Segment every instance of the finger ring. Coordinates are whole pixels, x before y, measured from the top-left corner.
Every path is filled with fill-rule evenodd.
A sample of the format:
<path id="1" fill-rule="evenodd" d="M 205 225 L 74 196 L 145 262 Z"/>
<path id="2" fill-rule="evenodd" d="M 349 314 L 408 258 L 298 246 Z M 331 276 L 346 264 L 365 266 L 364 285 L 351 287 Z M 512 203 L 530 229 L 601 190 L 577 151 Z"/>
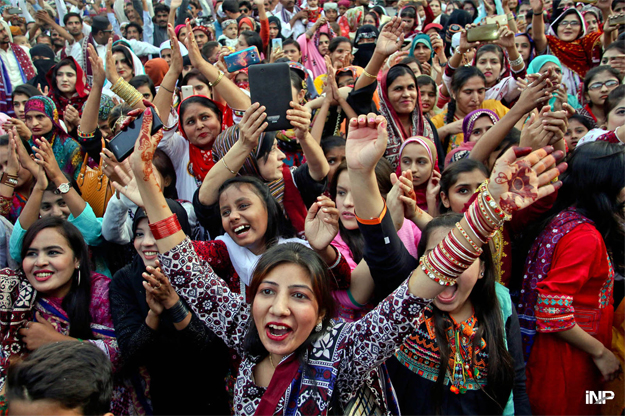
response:
<path id="1" fill-rule="evenodd" d="M 158 285 L 159 286 L 157 286 L 153 288 L 158 289 L 162 286 L 160 282 Z"/>
<path id="2" fill-rule="evenodd" d="M 103 169 L 104 167 L 106 169 L 108 166 L 105 162 L 103 165 Z"/>

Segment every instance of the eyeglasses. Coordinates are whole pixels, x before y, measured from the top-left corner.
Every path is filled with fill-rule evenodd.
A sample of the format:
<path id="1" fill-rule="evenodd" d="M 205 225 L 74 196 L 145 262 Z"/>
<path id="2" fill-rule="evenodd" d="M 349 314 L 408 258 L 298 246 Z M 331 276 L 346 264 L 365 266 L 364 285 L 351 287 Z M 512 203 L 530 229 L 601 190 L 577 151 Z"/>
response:
<path id="1" fill-rule="evenodd" d="M 595 82 L 589 85 L 588 89 L 591 91 L 595 91 L 600 89 L 604 86 L 607 88 L 614 87 L 618 85 L 619 85 L 619 81 L 615 80 L 607 80 L 609 81 L 601 82 Z"/>
<path id="2" fill-rule="evenodd" d="M 579 26 L 582 24 L 577 20 L 573 20 L 571 21 L 565 20 L 561 22 L 560 25 L 564 26 L 568 26 L 575 27 Z"/>
<path id="3" fill-rule="evenodd" d="M 249 9 L 245 8 L 241 8 L 239 11 L 242 13 L 248 13 L 249 11 Z"/>

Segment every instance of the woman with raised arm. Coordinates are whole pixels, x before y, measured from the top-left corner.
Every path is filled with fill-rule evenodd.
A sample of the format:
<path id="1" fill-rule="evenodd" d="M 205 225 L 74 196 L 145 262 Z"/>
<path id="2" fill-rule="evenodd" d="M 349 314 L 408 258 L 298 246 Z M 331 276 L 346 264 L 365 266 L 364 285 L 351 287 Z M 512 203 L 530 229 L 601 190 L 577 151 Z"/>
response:
<path id="1" fill-rule="evenodd" d="M 381 75 L 379 86 L 376 80 L 386 59 L 401 48 L 404 37 L 403 29 L 406 24 L 396 17 L 385 25 L 378 39 L 374 53 L 362 74 L 357 80 L 348 100 L 357 114 L 372 112 L 372 101 L 373 93 L 377 88 L 380 104 L 380 112 L 388 121 L 387 126 L 388 142 L 386 151 L 384 155 L 391 163 L 395 170 L 399 164 L 399 152 L 403 143 L 411 137 L 416 136 L 423 136 L 430 139 L 436 146 L 438 154 L 442 156 L 444 153 L 439 141 L 437 131 L 433 124 L 422 114 L 420 103 L 420 94 L 414 73 L 407 65 L 401 64 L 395 65 Z M 358 106 L 354 103 L 363 103 Z"/>
<path id="2" fill-rule="evenodd" d="M 251 104 L 250 98 L 221 71 L 203 59 L 189 23 L 187 23 L 188 35 L 185 42 L 192 65 L 204 75 L 212 88 L 212 99 L 201 95 L 194 95 L 182 101 L 176 115 L 172 106 L 172 100 L 177 81 L 183 69 L 182 57 L 177 42 L 172 42 L 172 58 L 170 68 L 164 78 L 153 102 L 162 118 L 164 126 L 162 140 L 160 146 L 171 159 L 176 169 L 178 194 L 181 199 L 191 201 L 194 193 L 214 165 L 212 154 L 213 143 L 221 131 L 239 122 L 244 112 Z M 176 38 L 173 29 L 170 25 L 168 29 L 171 39 Z"/>
<path id="3" fill-rule="evenodd" d="M 412 331 L 412 323 L 435 296 L 455 285 L 457 276 L 471 268 L 492 231 L 511 213 L 554 191 L 559 185 L 549 183 L 558 173 L 557 169 L 547 170 L 556 160 L 544 150 L 539 150 L 516 162 L 516 157 L 528 152 L 509 150 L 497 165 L 484 197 L 475 203 L 459 224 L 464 233 L 454 228 L 440 245 L 422 258 L 421 265 L 396 291 L 362 319 L 353 323 L 338 323 L 331 320 L 334 304 L 330 296 L 327 269 L 319 257 L 301 245 L 280 244 L 262 257 L 253 274 L 250 289 L 252 298 L 250 306 L 238 295 L 233 294 L 207 263 L 200 259 L 166 204 L 154 177 L 150 160 L 160 137 L 150 135 L 153 109 L 149 108 L 144 112 L 142 131 L 130 160 L 159 250 L 162 270 L 148 267 L 148 291 L 158 290 L 165 275 L 169 276 L 172 285 L 202 321 L 229 345 L 238 348 L 243 358 L 238 374 L 234 402 L 234 414 L 280 414 L 290 407 L 297 407 L 299 412 L 314 415 L 327 413 L 331 407 L 341 413 L 364 386 L 372 383 L 369 372 L 390 357 Z M 376 188 L 373 167 L 386 149 L 386 119 L 370 114 L 351 120 L 346 152 L 349 156 L 348 166 L 357 198 L 358 216 L 366 222 L 379 223 L 386 215 L 384 200 L 363 201 Z M 337 211 L 324 208 L 320 202 L 309 211 L 306 227 L 322 243 L 328 244 L 336 233 Z M 374 389 L 375 402 L 385 412 L 392 411 L 382 389 Z M 327 374 L 325 381 L 317 380 L 315 374 Z M 398 265 L 390 264 L 393 273 Z"/>

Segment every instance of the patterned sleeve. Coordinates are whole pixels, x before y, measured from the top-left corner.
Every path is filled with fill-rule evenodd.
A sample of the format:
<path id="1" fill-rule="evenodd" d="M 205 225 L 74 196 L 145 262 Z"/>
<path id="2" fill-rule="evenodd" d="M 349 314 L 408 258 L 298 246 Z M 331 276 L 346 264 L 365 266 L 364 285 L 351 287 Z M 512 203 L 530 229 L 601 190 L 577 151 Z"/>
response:
<path id="1" fill-rule="evenodd" d="M 250 308 L 241 295 L 232 292 L 223 280 L 216 275 L 208 262 L 199 258 L 191 241 L 187 238 L 171 250 L 159 256 L 164 273 L 169 276 L 171 284 L 177 292 L 186 302 L 201 321 L 231 348 L 236 348 L 241 354 L 243 341 L 250 316 Z"/>
<path id="2" fill-rule="evenodd" d="M 357 390 L 368 376 L 369 372 L 389 358 L 413 331 L 415 321 L 422 311 L 431 301 L 414 296 L 409 292 L 408 279 L 373 310 L 357 321 L 345 324 L 338 338 L 340 354 L 340 370 L 337 382 L 342 399 L 349 400 L 349 395 Z"/>
<path id="3" fill-rule="evenodd" d="M 575 319 L 573 303 L 575 297 L 593 274 L 593 270 L 598 270 L 602 260 L 601 256 L 607 256 L 606 248 L 598 231 L 591 224 L 583 224 L 576 227 L 559 241 L 554 251 L 552 264 L 547 277 L 537 284 L 537 301 L 535 306 L 536 324 L 537 332 L 547 333 L 564 331 L 572 328 L 577 323 Z"/>

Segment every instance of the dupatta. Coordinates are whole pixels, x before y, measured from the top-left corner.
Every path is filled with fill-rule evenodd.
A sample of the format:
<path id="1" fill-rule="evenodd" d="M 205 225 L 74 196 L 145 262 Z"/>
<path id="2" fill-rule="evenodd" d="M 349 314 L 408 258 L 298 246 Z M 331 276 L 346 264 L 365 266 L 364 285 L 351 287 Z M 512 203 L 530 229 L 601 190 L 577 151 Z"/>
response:
<path id="1" fill-rule="evenodd" d="M 51 146 L 56 159 L 62 171 L 76 177 L 82 165 L 84 155 L 81 150 L 80 145 L 66 133 L 59 123 L 59 115 L 55 104 L 52 99 L 44 96 L 34 96 L 27 101 L 25 105 L 25 114 L 31 111 L 37 111 L 42 113 L 51 119 L 53 126 L 51 132 L 43 136 L 37 136 L 33 135 L 29 141 L 30 146 L 34 145 L 36 139 L 43 137 L 47 139 Z"/>
<path id="2" fill-rule="evenodd" d="M 82 116 L 82 110 L 83 106 L 86 101 L 90 91 L 85 73 L 76 60 L 72 57 L 68 57 L 52 68 L 47 72 L 46 77 L 48 84 L 51 88 L 51 93 L 50 95 L 56 106 L 59 118 L 63 118 L 64 114 L 64 110 L 67 105 L 73 106 Z M 76 70 L 76 76 L 75 93 L 71 98 L 67 98 L 59 91 L 57 84 L 56 79 L 53 75 L 55 68 L 60 68 L 59 64 L 66 60 L 70 60 L 74 63 Z M 64 62 L 62 66 L 67 66 Z"/>
<path id="3" fill-rule="evenodd" d="M 387 79 L 389 70 L 379 76 L 378 94 L 380 99 L 380 112 L 387 120 L 388 144 L 384 155 L 391 163 L 394 169 L 398 168 L 400 151 L 402 143 L 412 136 L 422 136 L 434 141 L 434 134 L 430 125 L 421 112 L 421 99 L 419 90 L 417 87 L 417 98 L 415 107 L 410 115 L 411 123 L 411 132 L 406 132 L 398 115 L 390 103 L 387 91 L 388 90 Z M 399 64 L 392 67 L 404 66 L 408 71 L 412 72 L 408 66 L 403 64 Z"/>
<path id="4" fill-rule="evenodd" d="M 563 12 L 552 24 L 546 36 L 550 51 L 555 56 L 561 61 L 563 65 L 575 72 L 579 77 L 583 79 L 589 69 L 599 64 L 602 52 L 602 45 L 601 38 L 603 34 L 603 30 L 602 25 L 597 32 L 587 34 L 584 22 L 584 18 L 578 10 L 574 8 L 570 8 Z M 571 14 L 576 14 L 581 23 L 581 27 L 580 36 L 576 40 L 568 42 L 559 39 L 556 34 L 557 28 L 563 18 Z"/>

